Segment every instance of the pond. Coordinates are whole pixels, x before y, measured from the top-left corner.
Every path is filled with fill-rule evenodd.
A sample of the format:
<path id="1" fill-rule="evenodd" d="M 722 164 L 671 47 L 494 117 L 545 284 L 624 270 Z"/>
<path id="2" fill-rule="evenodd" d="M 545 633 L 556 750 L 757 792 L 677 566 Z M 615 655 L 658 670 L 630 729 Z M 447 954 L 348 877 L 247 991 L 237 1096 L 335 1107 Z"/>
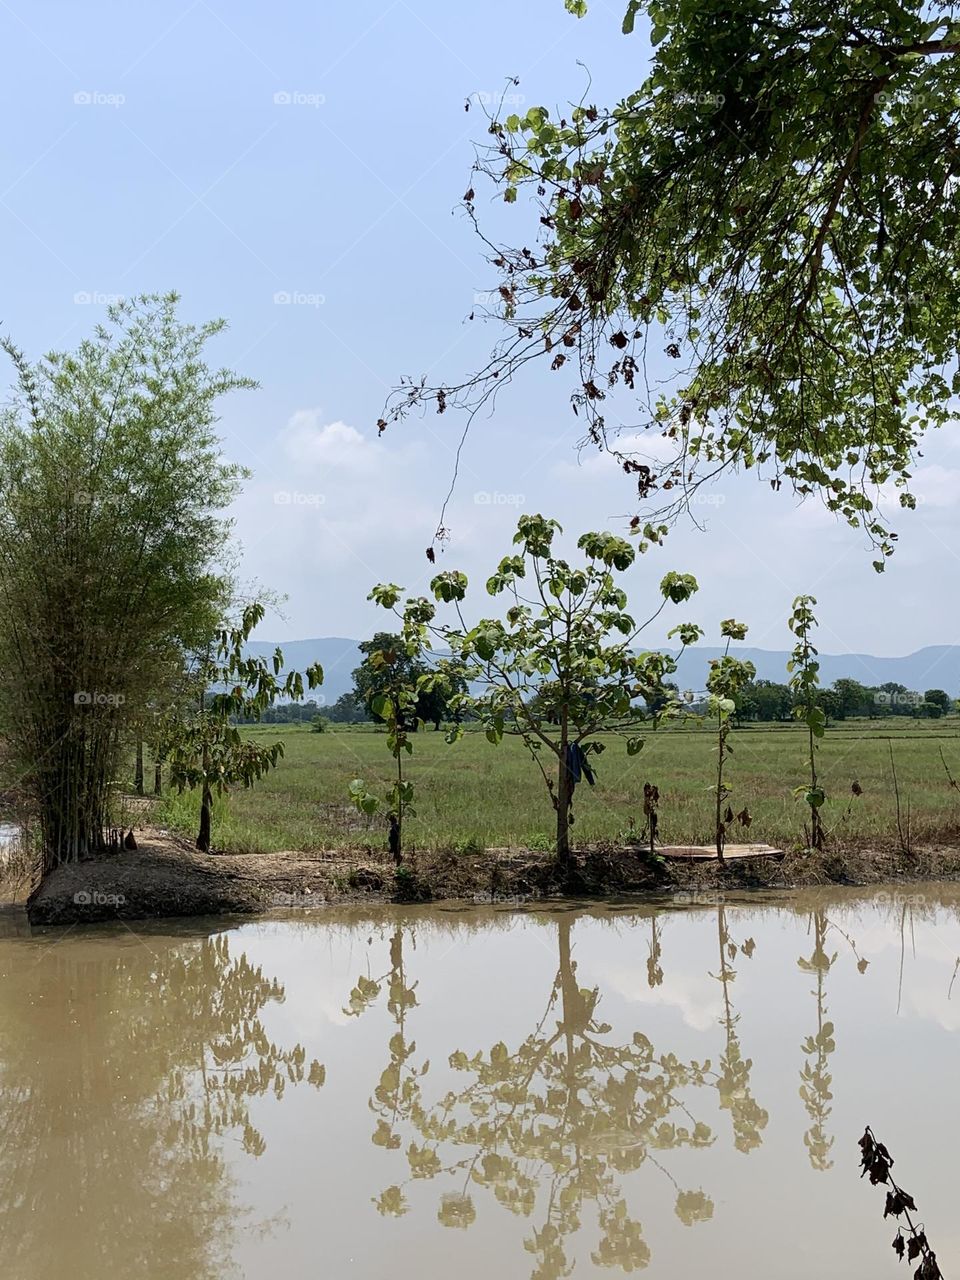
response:
<path id="1" fill-rule="evenodd" d="M 635 905 L 347 910 L 244 922 L 174 923 L 31 932 L 19 915 L 0 913 L 0 1273 L 15 1280 L 194 1280 L 355 1277 L 359 1280 L 617 1275 L 644 1269 L 651 1277 L 842 1277 L 900 1275 L 880 1190 L 859 1179 L 857 1140 L 868 1122 L 894 1153 L 900 1182 L 914 1194 L 946 1274 L 960 1256 L 954 1153 L 959 1138 L 960 890 L 945 885 L 880 891 L 832 892 Z"/>

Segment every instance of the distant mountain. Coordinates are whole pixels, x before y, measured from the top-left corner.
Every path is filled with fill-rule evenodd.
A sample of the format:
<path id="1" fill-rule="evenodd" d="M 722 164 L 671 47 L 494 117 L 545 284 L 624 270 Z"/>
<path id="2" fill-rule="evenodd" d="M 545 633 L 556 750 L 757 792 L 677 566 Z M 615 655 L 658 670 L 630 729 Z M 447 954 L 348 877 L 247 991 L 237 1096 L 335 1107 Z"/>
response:
<path id="1" fill-rule="evenodd" d="M 943 689 L 954 698 L 960 694 L 960 646 L 929 646 L 904 657 L 879 657 L 862 654 L 819 654 L 821 684 L 826 687 L 839 678 L 851 678 L 867 686 L 877 686 L 893 681 L 920 692 L 933 688 Z M 772 651 L 735 644 L 730 649 L 737 657 L 751 661 L 756 668 L 758 678 L 784 683 L 788 680 L 786 664 L 790 656 L 788 651 Z M 676 681 L 682 689 L 702 690 L 705 683 L 705 673 L 709 659 L 722 655 L 723 648 L 699 646 L 687 650 L 679 661 Z"/>
<path id="2" fill-rule="evenodd" d="M 324 705 L 332 705 L 344 693 L 352 690 L 352 672 L 360 664 L 362 657 L 358 650 L 356 640 L 337 637 L 327 637 L 294 641 L 250 641 L 246 650 L 253 656 L 271 657 L 278 643 L 284 654 L 285 670 L 302 671 L 318 661 L 324 669 L 324 683 L 319 690 L 304 694 L 307 699 L 313 698 Z"/>
<path id="3" fill-rule="evenodd" d="M 895 681 L 921 693 L 930 688 L 942 688 L 952 697 L 960 696 L 960 645 L 928 646 L 904 657 L 879 657 L 862 654 L 820 654 L 821 682 L 825 687 L 841 677 L 853 678 L 868 687 Z M 329 706 L 352 688 L 352 672 L 361 662 L 356 640 L 338 637 L 327 637 L 283 642 L 255 641 L 248 646 L 251 654 L 271 656 L 278 642 L 283 650 L 287 669 L 301 670 L 319 661 L 326 672 L 324 684 L 318 692 Z M 722 655 L 721 647 L 697 646 L 686 651 L 680 660 L 676 680 L 681 689 L 703 690 L 708 659 Z M 788 651 L 774 651 L 733 644 L 731 651 L 755 664 L 758 678 L 782 682 L 787 680 L 786 664 L 789 659 Z"/>

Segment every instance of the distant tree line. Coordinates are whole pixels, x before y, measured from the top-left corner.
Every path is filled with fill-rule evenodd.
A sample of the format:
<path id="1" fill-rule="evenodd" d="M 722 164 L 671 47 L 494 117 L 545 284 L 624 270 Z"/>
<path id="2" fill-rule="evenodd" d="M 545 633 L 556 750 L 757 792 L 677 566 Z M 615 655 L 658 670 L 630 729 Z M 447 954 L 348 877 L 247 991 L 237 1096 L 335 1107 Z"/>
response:
<path id="1" fill-rule="evenodd" d="M 877 686 L 866 686 L 851 678 L 838 678 L 833 685 L 818 692 L 818 702 L 829 720 L 837 722 L 852 718 L 878 719 L 894 716 L 921 718 L 939 718 L 955 710 L 954 700 L 942 689 L 929 689 L 921 693 L 896 682 L 887 682 Z M 737 719 L 741 721 L 784 722 L 794 719 L 795 695 L 788 685 L 768 680 L 759 679 L 749 683 L 737 698 Z"/>
<path id="2" fill-rule="evenodd" d="M 330 707 L 311 700 L 300 703 L 279 703 L 267 709 L 259 719 L 265 724 L 363 724 L 382 723 L 372 709 L 373 702 L 400 673 L 405 681 L 413 682 L 429 669 L 422 660 L 407 655 L 401 636 L 383 632 L 357 645 L 364 659 L 352 674 L 354 689 L 342 694 Z M 955 711 L 957 704 L 945 690 L 933 688 L 919 693 L 893 681 L 870 687 L 851 678 L 840 678 L 818 693 L 818 700 L 829 721 L 837 722 L 853 718 L 877 719 L 893 716 L 936 719 Z M 792 722 L 797 698 L 788 684 L 764 679 L 751 680 L 736 698 L 738 722 Z M 417 719 L 438 728 L 454 719 L 449 706 L 452 697 L 463 690 L 435 689 L 421 695 L 417 707 Z M 674 682 L 666 682 L 656 694 L 645 699 L 649 711 L 655 712 L 680 691 Z M 688 703 L 693 714 L 705 710 L 706 697 L 697 697 Z M 376 662 L 373 655 L 386 653 L 394 659 L 386 665 Z"/>

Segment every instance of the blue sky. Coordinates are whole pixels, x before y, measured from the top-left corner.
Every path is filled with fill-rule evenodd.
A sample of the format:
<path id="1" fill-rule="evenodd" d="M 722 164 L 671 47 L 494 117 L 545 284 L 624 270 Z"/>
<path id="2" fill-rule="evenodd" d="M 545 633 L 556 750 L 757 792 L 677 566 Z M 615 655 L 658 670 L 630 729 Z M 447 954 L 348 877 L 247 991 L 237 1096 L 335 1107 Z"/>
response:
<path id="1" fill-rule="evenodd" d="M 496 282 L 458 205 L 485 122 L 479 104 L 508 87 L 527 105 L 559 106 L 582 95 L 589 69 L 595 100 L 608 101 L 636 84 L 648 55 L 642 36 L 621 37 L 619 4 L 592 2 L 589 18 L 577 22 L 554 0 L 455 5 L 426 0 L 341 4 L 199 0 L 143 5 L 97 0 L 0 0 L 7 147 L 0 197 L 4 247 L 3 326 L 30 355 L 74 343 L 97 322 L 109 297 L 176 288 L 191 319 L 225 315 L 231 326 L 216 356 L 262 384 L 222 406 L 226 451 L 255 472 L 235 512 L 244 576 L 287 594 L 282 616 L 271 616 L 259 633 L 271 639 L 368 634 L 380 620 L 364 599 L 373 581 L 395 580 L 421 592 L 430 571 L 423 554 L 437 521 L 461 424 L 453 415 L 411 422 L 378 440 L 374 426 L 387 391 L 403 373 L 455 380 L 480 362 L 496 331 L 466 320 L 475 298 Z M 724 478 L 697 513 L 707 532 L 686 523 L 631 572 L 629 590 L 638 616 L 662 572 L 675 567 L 698 575 L 702 592 L 685 612 L 714 636 L 720 619 L 734 614 L 751 623 L 750 640 L 763 647 L 786 646 L 785 618 L 794 594 L 813 590 L 821 604 L 823 650 L 896 654 L 960 639 L 960 604 L 954 590 L 958 456 L 948 435 L 930 443 L 917 471 L 918 512 L 898 518 L 902 544 L 885 576 L 874 575 L 863 540 L 817 507 L 771 493 L 753 477 Z M 568 385 L 541 368 L 502 395 L 495 417 L 475 424 L 447 523 L 453 533 L 442 563 L 465 569 L 479 584 L 504 552 L 520 510 L 543 510 L 575 534 L 589 527 L 620 528 L 633 509 L 631 484 L 609 459 L 575 452 L 580 430 L 567 405 Z M 534 239 L 537 218 L 521 205 L 507 210 L 479 185 L 478 208 L 487 225 L 519 243 Z"/>

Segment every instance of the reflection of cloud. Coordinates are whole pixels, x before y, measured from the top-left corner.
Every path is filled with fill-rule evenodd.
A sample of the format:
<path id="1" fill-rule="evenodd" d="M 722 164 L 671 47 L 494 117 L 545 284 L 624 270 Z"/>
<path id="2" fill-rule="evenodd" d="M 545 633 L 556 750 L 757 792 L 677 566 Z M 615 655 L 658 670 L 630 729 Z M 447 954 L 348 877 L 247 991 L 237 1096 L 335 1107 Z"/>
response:
<path id="1" fill-rule="evenodd" d="M 954 988 L 954 998 L 948 1001 L 946 986 L 940 988 L 926 984 L 922 990 L 912 990 L 907 993 L 912 1012 L 922 1019 L 935 1022 L 943 1029 L 952 1032 L 960 1030 L 960 990 L 960 979 Z"/>
<path id="2" fill-rule="evenodd" d="M 833 917 L 855 941 L 859 953 L 875 965 L 884 956 L 888 973 L 899 968 L 901 946 L 904 950 L 902 1013 L 908 1013 L 922 1020 L 935 1023 L 948 1032 L 960 1030 L 960 973 L 953 985 L 952 999 L 947 997 L 954 968 L 960 953 L 960 925 L 939 913 L 933 918 L 912 917 L 908 907 L 902 940 L 899 920 L 865 925 L 860 919 L 849 920 L 840 915 Z M 832 930 L 828 935 L 827 951 L 839 950 L 846 945 L 840 935 Z"/>
<path id="3" fill-rule="evenodd" d="M 285 924 L 270 922 L 243 929 L 242 943 L 247 960 L 269 974 L 295 974 L 301 966 L 310 974 L 309 982 L 285 980 L 283 1003 L 269 1003 L 264 1010 L 264 1020 L 275 1021 L 292 1029 L 302 1041 L 332 1025 L 341 1026 L 356 1021 L 343 1011 L 357 977 L 353 959 L 345 960 L 339 972 L 326 971 L 321 962 L 322 930 L 284 933 Z"/>
<path id="4" fill-rule="evenodd" d="M 596 972 L 602 989 L 607 987 L 629 1002 L 675 1009 L 680 1012 L 685 1024 L 696 1031 L 705 1031 L 716 1024 L 722 1013 L 722 1002 L 718 983 L 705 974 L 677 974 L 674 968 L 666 977 L 662 985 L 652 988 L 648 984 L 646 971 L 608 964 L 596 966 Z"/>

